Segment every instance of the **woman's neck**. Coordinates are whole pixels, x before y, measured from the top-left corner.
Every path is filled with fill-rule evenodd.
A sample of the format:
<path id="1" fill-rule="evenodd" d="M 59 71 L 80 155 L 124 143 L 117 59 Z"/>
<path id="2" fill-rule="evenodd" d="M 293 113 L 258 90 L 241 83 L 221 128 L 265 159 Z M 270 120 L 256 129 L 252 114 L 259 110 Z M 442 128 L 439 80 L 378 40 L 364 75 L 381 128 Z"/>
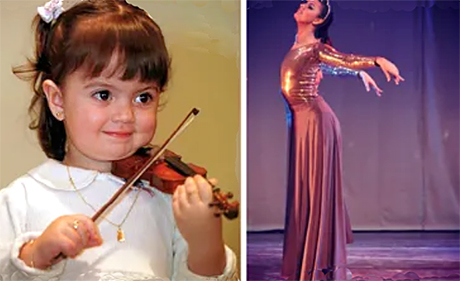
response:
<path id="1" fill-rule="evenodd" d="M 315 27 L 312 25 L 298 25 L 298 27 L 296 35 L 296 44 L 301 45 L 316 43 L 320 40 L 316 38 L 315 39 L 314 31 Z"/>

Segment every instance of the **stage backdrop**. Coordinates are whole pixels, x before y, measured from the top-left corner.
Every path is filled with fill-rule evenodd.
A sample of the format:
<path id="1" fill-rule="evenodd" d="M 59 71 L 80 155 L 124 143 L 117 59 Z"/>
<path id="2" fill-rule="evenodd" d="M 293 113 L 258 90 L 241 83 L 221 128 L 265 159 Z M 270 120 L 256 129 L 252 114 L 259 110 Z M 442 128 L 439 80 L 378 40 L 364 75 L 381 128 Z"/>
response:
<path id="1" fill-rule="evenodd" d="M 372 92 L 366 92 L 361 82 L 355 78 L 325 77 L 319 90 L 341 121 L 343 140 L 344 193 L 354 230 L 436 230 L 459 229 L 459 18 L 458 1 L 331 1 L 335 19 L 330 31 L 334 47 L 342 52 L 387 57 L 397 65 L 406 81 L 398 86 L 387 82 L 379 68 L 368 71 L 385 92 L 380 99 Z M 248 231 L 283 229 L 285 210 L 287 162 L 287 128 L 284 103 L 279 90 L 279 68 L 285 54 L 293 44 L 296 28 L 293 15 L 301 1 L 248 1 L 247 19 L 248 25 L 248 93 L 247 97 L 248 135 L 248 198 Z"/>

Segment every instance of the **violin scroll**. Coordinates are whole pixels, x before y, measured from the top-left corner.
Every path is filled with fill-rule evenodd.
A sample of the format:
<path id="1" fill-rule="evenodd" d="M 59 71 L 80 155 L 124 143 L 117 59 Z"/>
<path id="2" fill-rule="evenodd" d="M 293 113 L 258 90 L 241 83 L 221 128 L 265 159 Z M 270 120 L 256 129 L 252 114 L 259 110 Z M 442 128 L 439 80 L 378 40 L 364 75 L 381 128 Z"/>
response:
<path id="1" fill-rule="evenodd" d="M 214 188 L 213 192 L 216 199 L 216 200 L 208 205 L 211 207 L 216 207 L 221 210 L 215 214 L 217 218 L 218 217 L 223 214 L 227 219 L 234 219 L 238 217 L 239 213 L 239 204 L 240 203 L 236 202 L 229 203 L 228 200 L 233 198 L 233 194 L 230 192 L 223 194 L 221 193 L 219 188 Z"/>

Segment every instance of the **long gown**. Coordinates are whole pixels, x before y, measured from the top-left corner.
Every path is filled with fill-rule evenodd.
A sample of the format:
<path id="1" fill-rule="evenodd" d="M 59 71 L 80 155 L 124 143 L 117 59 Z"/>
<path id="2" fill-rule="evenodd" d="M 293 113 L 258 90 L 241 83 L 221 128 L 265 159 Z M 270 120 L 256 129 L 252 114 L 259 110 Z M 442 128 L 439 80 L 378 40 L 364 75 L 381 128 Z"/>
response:
<path id="1" fill-rule="evenodd" d="M 316 79 L 317 72 L 321 70 L 326 74 L 345 76 L 358 74 L 358 70 L 375 66 L 375 58 L 340 53 L 330 46 L 322 43 L 314 43 L 291 49 L 286 55 L 281 66 L 281 91 L 288 108 L 289 148 L 289 161 L 285 228 L 282 268 L 281 275 L 289 280 L 346 280 L 346 244 L 352 242 L 351 226 L 342 193 L 342 184 L 341 131 L 339 121 L 330 107 L 318 93 Z"/>

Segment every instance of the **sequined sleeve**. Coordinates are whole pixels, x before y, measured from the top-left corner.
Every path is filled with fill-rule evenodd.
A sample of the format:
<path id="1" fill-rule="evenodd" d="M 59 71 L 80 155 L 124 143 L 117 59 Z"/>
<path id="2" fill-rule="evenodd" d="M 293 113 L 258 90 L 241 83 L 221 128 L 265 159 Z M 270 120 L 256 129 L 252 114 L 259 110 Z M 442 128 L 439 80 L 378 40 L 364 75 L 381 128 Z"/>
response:
<path id="1" fill-rule="evenodd" d="M 329 65 L 324 63 L 320 63 L 320 68 L 323 73 L 323 74 L 337 76 L 351 76 L 358 77 L 360 71 L 352 69 L 344 67 L 336 66 Z"/>
<path id="2" fill-rule="evenodd" d="M 353 54 L 347 54 L 341 53 L 337 51 L 332 47 L 326 44 L 319 44 L 318 48 L 319 56 L 320 61 L 324 64 L 334 67 L 340 67 L 347 68 L 355 70 L 359 70 L 367 68 L 375 67 L 376 65 L 375 63 L 376 57 L 369 57 Z"/>

